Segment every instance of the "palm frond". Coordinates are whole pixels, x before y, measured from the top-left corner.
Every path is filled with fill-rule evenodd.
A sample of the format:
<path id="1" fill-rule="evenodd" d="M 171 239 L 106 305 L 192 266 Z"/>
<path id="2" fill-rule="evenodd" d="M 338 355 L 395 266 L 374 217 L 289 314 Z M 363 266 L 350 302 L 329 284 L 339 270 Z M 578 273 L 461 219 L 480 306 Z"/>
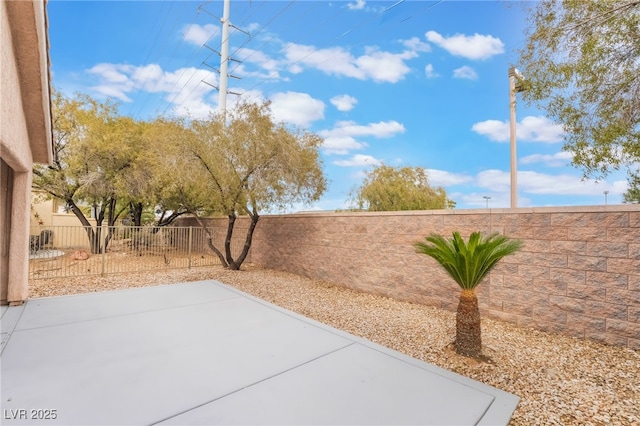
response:
<path id="1" fill-rule="evenodd" d="M 418 253 L 425 254 L 433 258 L 440 264 L 462 289 L 474 289 L 487 275 L 501 259 L 520 250 L 523 242 L 495 233 L 484 238 L 479 232 L 472 233 L 467 242 L 460 236 L 459 232 L 454 232 L 452 238 L 447 239 L 438 234 L 432 234 L 425 238 L 426 242 L 418 242 L 414 245 Z"/>

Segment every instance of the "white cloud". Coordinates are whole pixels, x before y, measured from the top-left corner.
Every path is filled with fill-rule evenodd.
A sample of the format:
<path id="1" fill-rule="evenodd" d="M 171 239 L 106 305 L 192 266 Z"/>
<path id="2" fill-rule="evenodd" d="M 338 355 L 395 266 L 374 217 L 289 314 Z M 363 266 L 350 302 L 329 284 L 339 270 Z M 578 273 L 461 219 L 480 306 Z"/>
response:
<path id="1" fill-rule="evenodd" d="M 201 46 L 208 42 L 209 40 L 220 32 L 220 28 L 213 24 L 206 24 L 202 26 L 198 24 L 189 24 L 184 27 L 183 32 L 183 40 Z"/>
<path id="2" fill-rule="evenodd" d="M 214 85 L 217 85 L 217 74 L 211 71 L 194 68 L 185 68 L 170 72 L 164 71 L 157 63 L 139 67 L 123 64 L 101 63 L 86 71 L 99 79 L 99 83 L 91 88 L 96 92 L 126 102 L 132 101 L 128 95 L 139 90 L 154 93 L 165 93 L 167 102 L 173 105 L 173 111 L 180 115 L 188 115 L 198 118 L 204 117 L 215 110 L 214 106 L 206 102 L 205 98 L 214 88 L 200 82 L 204 80 Z"/>
<path id="3" fill-rule="evenodd" d="M 432 64 L 427 64 L 425 67 L 425 74 L 427 78 L 435 78 L 439 76 L 434 70 L 434 68 Z"/>
<path id="4" fill-rule="evenodd" d="M 521 164 L 527 164 L 542 163 L 549 167 L 560 167 L 565 166 L 570 163 L 573 157 L 573 154 L 569 152 L 560 152 L 551 155 L 535 154 L 523 157 L 519 160 Z"/>
<path id="5" fill-rule="evenodd" d="M 378 138 L 386 138 L 391 137 L 399 133 L 404 133 L 405 129 L 402 124 L 394 120 L 390 121 L 381 121 L 377 123 L 371 123 L 367 125 L 359 125 L 352 121 L 341 121 L 337 123 L 335 128 L 331 130 L 325 130 L 320 133 L 321 136 L 325 135 L 330 136 L 338 135 L 361 136 L 372 136 Z"/>
<path id="6" fill-rule="evenodd" d="M 173 108 L 174 113 L 180 116 L 187 116 L 195 118 L 204 118 L 216 111 L 218 95 L 217 91 L 209 85 L 202 83 L 202 79 L 214 85 L 218 85 L 218 76 L 213 72 L 195 68 L 188 68 L 183 70 L 179 69 L 172 73 L 165 73 L 165 77 L 166 81 L 157 83 L 159 87 L 163 87 L 161 91 L 168 91 L 167 100 L 176 105 Z M 211 99 L 207 100 L 207 97 L 214 92 L 215 104 L 211 102 Z"/>
<path id="7" fill-rule="evenodd" d="M 471 176 L 463 174 L 453 173 L 446 171 L 434 169 L 427 169 L 427 171 L 430 183 L 433 186 L 450 186 L 465 183 L 471 182 L 475 179 Z"/>
<path id="8" fill-rule="evenodd" d="M 131 72 L 133 68 L 131 65 L 125 65 L 105 63 L 99 63 L 87 71 L 92 74 L 99 75 L 105 82 L 112 83 L 128 83 L 129 77 L 126 75 Z"/>
<path id="9" fill-rule="evenodd" d="M 370 155 L 357 154 L 349 159 L 345 160 L 339 160 L 333 161 L 333 164 L 338 166 L 349 167 L 375 166 L 381 164 L 381 161 Z"/>
<path id="10" fill-rule="evenodd" d="M 261 51 L 244 47 L 239 49 L 238 49 L 234 56 L 237 56 L 238 59 L 244 62 L 248 62 L 255 63 L 261 65 L 265 69 L 270 71 L 279 70 L 280 63 L 276 60 L 271 58 Z"/>
<path id="11" fill-rule="evenodd" d="M 90 88 L 108 98 L 113 98 L 125 102 L 130 102 L 133 100 L 127 96 L 124 90 L 115 86 L 103 85 L 97 85 Z"/>
<path id="12" fill-rule="evenodd" d="M 325 137 L 322 146 L 327 154 L 336 154 L 343 155 L 348 154 L 349 151 L 362 149 L 369 145 L 365 143 L 356 141 L 354 137 L 348 136 L 329 136 Z"/>
<path id="13" fill-rule="evenodd" d="M 473 80 L 477 80 L 478 76 L 474 69 L 469 66 L 463 66 L 453 71 L 453 77 L 456 78 L 468 79 Z"/>
<path id="14" fill-rule="evenodd" d="M 618 180 L 613 182 L 610 186 L 611 190 L 610 189 L 611 193 L 616 194 L 624 194 L 629 188 L 629 184 L 628 180 Z"/>
<path id="15" fill-rule="evenodd" d="M 131 72 L 133 67 L 129 65 L 121 65 L 105 63 L 100 63 L 86 71 L 90 74 L 97 75 L 101 83 L 90 88 L 107 97 L 113 98 L 125 102 L 131 102 L 132 100 L 128 95 L 134 88 L 134 83 L 128 76 Z"/>
<path id="16" fill-rule="evenodd" d="M 331 104 L 332 104 L 340 111 L 346 112 L 352 110 L 359 101 L 355 98 L 346 94 L 335 96 L 330 99 Z"/>
<path id="17" fill-rule="evenodd" d="M 411 39 L 401 40 L 402 44 L 408 49 L 415 52 L 430 52 L 432 47 L 428 44 L 422 41 L 417 37 L 412 37 Z"/>
<path id="18" fill-rule="evenodd" d="M 240 94 L 241 95 L 229 94 L 228 101 L 228 105 L 230 104 L 234 105 L 239 102 L 243 101 L 251 103 L 256 103 L 258 104 L 263 102 L 266 100 L 263 94 L 260 90 L 252 89 L 254 90 L 245 90 L 237 88 L 232 88 L 231 90 Z"/>
<path id="19" fill-rule="evenodd" d="M 324 118 L 324 113 L 325 105 L 322 101 L 312 98 L 309 94 L 296 92 L 281 92 L 274 94 L 271 98 L 271 108 L 274 118 L 281 121 L 303 127 L 307 127 L 314 121 Z"/>
<path id="20" fill-rule="evenodd" d="M 518 140 L 545 143 L 556 143 L 563 141 L 563 129 L 561 125 L 554 124 L 551 120 L 542 116 L 526 116 L 523 120 L 516 124 L 516 134 Z M 477 133 L 486 136 L 491 140 L 499 142 L 504 142 L 508 141 L 510 137 L 508 121 L 490 120 L 476 123 L 472 126 L 472 130 Z"/>
<path id="21" fill-rule="evenodd" d="M 256 32 L 260 29 L 264 29 L 264 27 L 260 24 L 256 22 L 252 23 L 245 25 L 247 26 L 243 26 L 244 30 L 248 32 L 253 36 L 254 32 Z M 272 39 L 276 36 L 272 34 L 268 34 L 267 39 Z M 259 35 L 264 36 L 265 32 L 266 31 L 261 31 Z"/>
<path id="22" fill-rule="evenodd" d="M 355 2 L 347 4 L 348 9 L 353 10 L 361 10 L 365 8 L 366 2 L 365 0 L 356 0 Z"/>
<path id="23" fill-rule="evenodd" d="M 188 117 L 197 119 L 201 119 L 205 118 L 214 113 L 215 113 L 216 109 L 214 106 L 208 103 L 202 98 L 194 98 L 189 100 L 182 103 L 178 104 L 171 109 L 176 115 Z"/>
<path id="24" fill-rule="evenodd" d="M 496 192 L 505 192 L 510 191 L 510 173 L 499 170 L 487 170 L 479 173 L 476 177 L 476 182 L 477 186 L 489 189 Z M 522 172 L 518 172 L 518 177 L 519 177 Z"/>
<path id="25" fill-rule="evenodd" d="M 359 69 L 376 82 L 386 82 L 395 83 L 403 79 L 406 74 L 410 72 L 410 67 L 405 64 L 404 60 L 410 59 L 418 55 L 414 52 L 405 52 L 398 54 L 371 49 L 367 49 L 367 54 L 357 58 L 355 62 Z"/>
<path id="26" fill-rule="evenodd" d="M 476 33 L 472 36 L 467 36 L 460 33 L 450 37 L 445 37 L 434 31 L 428 31 L 425 35 L 427 40 L 437 45 L 446 50 L 453 55 L 462 57 L 473 60 L 486 59 L 498 54 L 504 53 L 504 43 L 498 38 L 488 35 L 481 35 Z"/>
<path id="27" fill-rule="evenodd" d="M 329 154 L 346 154 L 351 150 L 361 149 L 367 146 L 367 144 L 356 140 L 356 137 L 388 138 L 404 132 L 405 130 L 404 126 L 396 121 L 391 121 L 372 123 L 365 125 L 359 125 L 351 121 L 342 121 L 337 123 L 333 129 L 323 130 L 318 133 L 324 139 L 323 148 Z"/>
<path id="28" fill-rule="evenodd" d="M 626 181 L 616 181 L 612 183 L 602 182 L 597 182 L 593 180 L 584 180 L 577 176 L 563 174 L 559 175 L 553 175 L 529 171 L 518 171 L 518 190 L 526 193 L 544 195 L 601 195 L 604 190 L 608 190 L 613 194 L 621 194 L 626 189 Z M 498 170 L 487 170 L 478 174 L 476 178 L 476 182 L 478 186 L 497 192 L 505 192 L 510 191 L 510 173 Z"/>
<path id="29" fill-rule="evenodd" d="M 285 47 L 285 55 L 287 59 L 294 68 L 289 71 L 297 73 L 302 71 L 304 65 L 318 69 L 328 74 L 341 75 L 361 79 L 365 78 L 364 73 L 353 64 L 355 60 L 352 55 L 341 47 L 337 47 L 317 49 L 313 46 L 302 45 L 294 43 L 288 43 Z"/>
<path id="30" fill-rule="evenodd" d="M 174 72 L 164 72 L 162 80 L 157 82 L 158 91 L 167 91 L 170 95 L 169 99 L 173 102 L 183 102 L 188 99 L 199 98 L 214 90 L 211 86 L 202 83 L 203 80 L 213 85 L 218 85 L 218 77 L 216 73 L 206 70 L 190 67 L 192 68 L 179 69 Z"/>
<path id="31" fill-rule="evenodd" d="M 284 52 L 289 64 L 289 71 L 293 73 L 301 73 L 304 66 L 317 69 L 327 74 L 349 77 L 364 80 L 370 79 L 376 82 L 387 82 L 394 83 L 403 79 L 406 74 L 410 72 L 410 68 L 405 64 L 405 60 L 416 57 L 417 53 L 409 51 L 400 53 L 393 53 L 381 51 L 376 48 L 367 48 L 365 54 L 357 58 L 341 47 L 318 49 L 312 46 L 289 43 L 285 46 Z"/>
<path id="32" fill-rule="evenodd" d="M 132 80 L 142 87 L 144 90 L 153 91 L 153 92 L 161 90 L 161 88 L 157 86 L 162 80 L 164 73 L 161 67 L 156 64 L 150 64 L 148 65 L 134 68 L 130 75 Z"/>
<path id="33" fill-rule="evenodd" d="M 298 64 L 290 64 L 287 70 L 293 74 L 298 74 L 303 72 L 304 70 L 304 68 Z"/>
<path id="34" fill-rule="evenodd" d="M 487 136 L 490 140 L 499 142 L 503 142 L 508 141 L 510 136 L 509 123 L 497 120 L 488 120 L 480 122 L 473 124 L 471 129 L 475 132 L 481 135 Z"/>
<path id="35" fill-rule="evenodd" d="M 270 57 L 261 51 L 244 47 L 237 50 L 233 56 L 242 61 L 243 63 L 234 66 L 234 74 L 239 76 L 246 77 L 250 76 L 268 79 L 281 79 L 280 72 L 286 64 Z M 260 68 L 261 71 L 251 71 L 247 68 L 246 64 L 252 64 Z"/>
<path id="36" fill-rule="evenodd" d="M 470 129 L 481 135 L 487 136 L 490 140 L 498 142 L 505 142 L 509 140 L 509 122 L 505 121 L 495 120 L 485 120 L 474 124 Z"/>
<path id="37" fill-rule="evenodd" d="M 517 134 L 521 135 L 524 140 L 529 140 L 534 142 L 555 143 L 563 141 L 563 128 L 561 125 L 555 124 L 547 118 L 542 116 L 527 116 L 517 125 Z"/>

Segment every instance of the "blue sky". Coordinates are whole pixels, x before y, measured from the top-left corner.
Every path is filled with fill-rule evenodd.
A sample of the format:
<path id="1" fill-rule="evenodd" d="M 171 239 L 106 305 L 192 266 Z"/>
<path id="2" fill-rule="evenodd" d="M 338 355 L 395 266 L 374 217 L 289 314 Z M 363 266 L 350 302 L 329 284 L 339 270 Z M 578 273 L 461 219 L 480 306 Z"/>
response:
<path id="1" fill-rule="evenodd" d="M 230 23 L 246 32 L 231 30 L 229 51 L 235 60 L 229 63 L 229 72 L 242 79 L 229 79 L 229 90 L 248 100 L 270 99 L 275 118 L 318 134 L 326 140 L 321 151 L 329 187 L 323 198 L 309 208 L 327 210 L 346 208 L 350 191 L 361 182 L 364 171 L 379 163 L 396 166 L 419 166 L 428 169 L 432 185 L 444 187 L 459 209 L 485 207 L 489 196 L 489 207 L 509 207 L 510 174 L 508 67 L 517 62 L 517 49 L 523 46 L 526 21 L 522 6 L 515 2 L 469 1 L 314 1 L 230 0 Z M 220 51 L 223 0 L 206 2 L 174 1 L 104 2 L 51 0 L 48 4 L 53 85 L 68 95 L 81 91 L 103 101 L 108 98 L 119 103 L 120 113 L 146 120 L 162 114 L 205 116 L 218 107 L 218 79 L 219 57 L 213 50 Z M 562 151 L 562 129 L 539 110 L 518 102 L 518 207 L 604 204 L 606 190 L 609 204 L 620 203 L 627 186 L 624 173 L 617 173 L 600 182 L 583 181 L 581 171 L 570 166 L 571 157 Z M 233 107 L 239 97 L 230 93 L 226 106 Z"/>

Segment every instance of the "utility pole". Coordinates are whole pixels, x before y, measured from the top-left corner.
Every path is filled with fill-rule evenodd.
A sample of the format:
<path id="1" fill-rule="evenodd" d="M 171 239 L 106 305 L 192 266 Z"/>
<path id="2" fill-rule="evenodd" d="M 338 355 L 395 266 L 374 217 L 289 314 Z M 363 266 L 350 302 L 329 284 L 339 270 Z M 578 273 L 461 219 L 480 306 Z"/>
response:
<path id="1" fill-rule="evenodd" d="M 220 73 L 219 96 L 219 106 L 224 118 L 226 115 L 226 101 L 227 97 L 228 75 L 229 47 L 229 30 L 230 24 L 229 20 L 230 12 L 230 0 L 224 0 L 222 23 L 222 43 L 221 52 Z"/>
<path id="2" fill-rule="evenodd" d="M 229 40 L 230 26 L 250 37 L 249 33 L 235 26 L 230 23 L 230 0 L 224 0 L 223 7 L 223 15 L 221 19 L 212 14 L 201 6 L 199 9 L 215 17 L 220 20 L 222 28 L 221 38 L 221 52 L 218 51 L 205 44 L 203 46 L 212 51 L 220 56 L 220 68 L 219 70 L 204 61 L 202 64 L 218 72 L 220 77 L 219 86 L 216 86 L 204 80 L 202 82 L 218 90 L 219 90 L 219 108 L 224 118 L 226 115 L 226 108 L 227 94 L 230 93 L 237 95 L 241 94 L 233 92 L 228 90 L 228 77 L 240 79 L 240 77 L 228 74 L 228 67 L 229 61 L 242 62 L 229 56 Z"/>

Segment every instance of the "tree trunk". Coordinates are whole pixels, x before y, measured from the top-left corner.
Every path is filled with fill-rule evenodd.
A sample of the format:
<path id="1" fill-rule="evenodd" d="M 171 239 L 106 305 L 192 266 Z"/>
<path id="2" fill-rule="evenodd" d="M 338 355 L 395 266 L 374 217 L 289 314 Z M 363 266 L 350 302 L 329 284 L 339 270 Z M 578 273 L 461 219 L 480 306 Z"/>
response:
<path id="1" fill-rule="evenodd" d="M 92 254 L 102 254 L 106 247 L 103 247 L 102 236 L 102 226 L 105 216 L 106 201 L 103 200 L 100 204 L 100 208 L 101 209 L 97 210 L 97 205 L 98 204 L 94 203 L 94 208 L 96 212 L 96 223 L 95 238 L 92 242 Z"/>
<path id="2" fill-rule="evenodd" d="M 482 348 L 481 337 L 481 322 L 476 293 L 473 289 L 469 290 L 463 289 L 460 295 L 456 318 L 456 338 L 455 343 L 456 351 L 463 355 L 474 357 L 480 356 Z"/>
<path id="3" fill-rule="evenodd" d="M 109 243 L 112 238 L 114 230 L 115 223 L 117 219 L 121 212 L 116 214 L 115 210 L 116 208 L 116 198 L 111 197 L 108 202 L 108 209 L 109 207 L 107 218 L 107 224 L 108 230 L 107 235 L 104 240 L 104 247 L 105 254 Z"/>
<path id="4" fill-rule="evenodd" d="M 67 204 L 70 208 L 72 212 L 79 220 L 84 228 L 86 233 L 89 240 L 91 250 L 92 254 L 99 254 L 100 251 L 99 236 L 97 236 L 95 231 L 92 226 L 79 207 L 75 203 L 71 198 L 65 199 Z"/>
<path id="5" fill-rule="evenodd" d="M 141 202 L 137 203 L 130 202 L 130 212 L 133 223 L 134 226 L 138 227 L 142 226 L 142 222 L 143 205 Z"/>
<path id="6" fill-rule="evenodd" d="M 252 237 L 259 218 L 258 214 L 251 214 L 251 222 L 245 239 L 245 243 L 242 251 L 240 255 L 234 262 L 229 265 L 230 269 L 235 270 L 239 270 L 242 264 L 245 260 L 247 256 L 252 243 Z"/>
<path id="7" fill-rule="evenodd" d="M 227 232 L 224 245 L 224 255 L 213 243 L 213 236 L 201 217 L 195 216 L 196 220 L 200 226 L 204 229 L 208 236 L 207 241 L 209 247 L 219 258 L 223 267 L 232 270 L 239 270 L 242 264 L 245 260 L 251 247 L 252 237 L 259 218 L 257 214 L 251 214 L 251 222 L 245 238 L 245 243 L 242 251 L 238 258 L 234 260 L 232 255 L 231 244 L 237 216 L 231 213 L 228 217 L 228 223 Z"/>
<path id="8" fill-rule="evenodd" d="M 173 224 L 174 220 L 183 215 L 188 213 L 188 211 L 183 211 L 173 212 L 168 216 L 165 217 L 166 209 L 162 214 L 160 218 L 156 223 L 153 228 L 152 232 L 155 234 L 159 231 L 161 227 L 163 227 Z"/>
<path id="9" fill-rule="evenodd" d="M 223 254 L 217 249 L 213 243 L 213 236 L 211 232 L 204 222 L 199 216 L 195 215 L 195 219 L 207 235 L 207 243 L 209 247 L 218 257 L 221 263 L 224 268 L 228 268 L 228 264 Z"/>
<path id="10" fill-rule="evenodd" d="M 237 217 L 235 213 L 233 213 L 228 215 L 228 225 L 227 232 L 224 245 L 226 259 L 227 263 L 231 269 L 235 270 L 239 269 L 239 265 L 236 268 L 234 260 L 232 256 L 231 248 L 231 244 L 235 223 Z"/>

